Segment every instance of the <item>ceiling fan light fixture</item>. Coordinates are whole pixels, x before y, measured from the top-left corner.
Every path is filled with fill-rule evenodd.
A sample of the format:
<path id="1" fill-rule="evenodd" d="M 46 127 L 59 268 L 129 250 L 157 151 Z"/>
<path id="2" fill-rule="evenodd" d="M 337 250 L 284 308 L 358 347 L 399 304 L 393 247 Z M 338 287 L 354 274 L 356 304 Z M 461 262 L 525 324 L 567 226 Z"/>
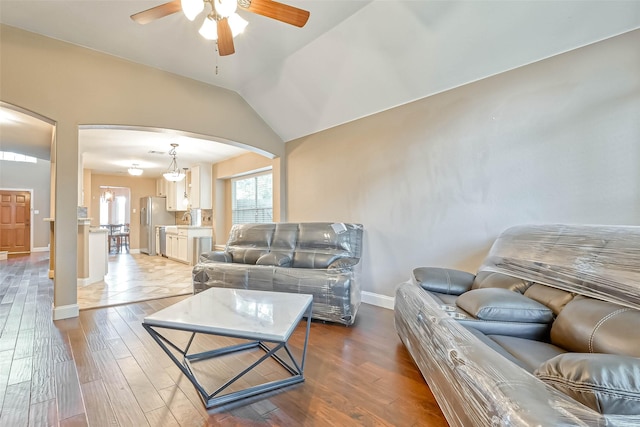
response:
<path id="1" fill-rule="evenodd" d="M 215 40 L 218 38 L 217 31 L 217 23 L 213 20 L 207 16 L 204 21 L 199 31 L 200 35 L 204 38 L 208 40 Z"/>
<path id="2" fill-rule="evenodd" d="M 232 33 L 232 37 L 235 37 L 243 32 L 248 24 L 248 22 L 242 18 L 239 14 L 233 12 L 228 18 L 229 25 L 231 29 Z"/>
<path id="3" fill-rule="evenodd" d="M 204 9 L 204 2 L 201 0 L 181 0 L 181 4 L 182 10 L 185 16 L 192 22 Z"/>
<path id="4" fill-rule="evenodd" d="M 230 17 L 236 11 L 237 7 L 237 0 L 212 0 L 216 13 L 223 18 Z"/>
<path id="5" fill-rule="evenodd" d="M 139 176 L 143 174 L 143 169 L 142 169 L 137 166 L 139 165 L 134 163 L 128 170 L 128 173 L 133 176 Z"/>

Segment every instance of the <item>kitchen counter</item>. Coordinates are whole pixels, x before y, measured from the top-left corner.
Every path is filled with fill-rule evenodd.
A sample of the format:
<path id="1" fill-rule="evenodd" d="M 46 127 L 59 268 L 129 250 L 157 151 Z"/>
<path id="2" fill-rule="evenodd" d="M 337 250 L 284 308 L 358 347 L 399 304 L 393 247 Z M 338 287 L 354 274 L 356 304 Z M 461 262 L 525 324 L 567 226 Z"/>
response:
<path id="1" fill-rule="evenodd" d="M 199 253 L 193 253 L 198 249 L 210 250 L 211 244 L 214 235 L 212 226 L 174 225 L 176 226 L 164 226 L 166 236 L 164 246 L 166 251 L 164 255 L 171 259 L 193 265 L 198 261 Z M 204 239 L 208 238 L 208 245 L 204 246 L 200 243 Z"/>
<path id="2" fill-rule="evenodd" d="M 163 225 L 161 226 L 156 226 L 156 228 L 163 227 L 167 233 L 174 234 L 175 234 L 180 230 L 212 230 L 212 226 L 178 225 Z"/>

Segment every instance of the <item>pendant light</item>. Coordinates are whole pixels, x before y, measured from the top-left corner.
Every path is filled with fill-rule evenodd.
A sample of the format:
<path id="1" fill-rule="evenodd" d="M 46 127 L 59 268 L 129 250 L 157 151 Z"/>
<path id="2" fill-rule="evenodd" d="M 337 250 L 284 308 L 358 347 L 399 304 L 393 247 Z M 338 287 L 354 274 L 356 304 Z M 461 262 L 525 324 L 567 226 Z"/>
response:
<path id="1" fill-rule="evenodd" d="M 169 166 L 169 170 L 162 175 L 168 181 L 173 182 L 177 182 L 182 180 L 185 178 L 185 174 L 178 168 L 176 156 L 177 156 L 176 149 L 179 145 L 175 143 L 171 143 L 172 148 L 169 152 L 169 154 L 172 158 L 171 162 Z"/>

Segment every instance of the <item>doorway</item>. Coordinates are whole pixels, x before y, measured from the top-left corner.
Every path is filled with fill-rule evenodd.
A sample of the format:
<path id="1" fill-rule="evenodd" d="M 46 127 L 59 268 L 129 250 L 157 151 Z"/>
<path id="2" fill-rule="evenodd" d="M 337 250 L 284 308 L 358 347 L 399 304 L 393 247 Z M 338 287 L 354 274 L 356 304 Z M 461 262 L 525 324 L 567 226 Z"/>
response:
<path id="1" fill-rule="evenodd" d="M 131 190 L 127 187 L 122 187 L 100 186 L 100 208 L 99 212 L 100 226 L 108 230 L 108 244 L 109 254 L 113 251 L 120 252 L 124 249 L 129 250 L 130 216 L 130 206 Z"/>
<path id="2" fill-rule="evenodd" d="M 31 226 L 30 222 L 31 214 L 31 193 L 28 191 L 18 191 L 0 190 L 0 251 L 6 251 L 10 253 L 31 253 L 30 240 Z"/>

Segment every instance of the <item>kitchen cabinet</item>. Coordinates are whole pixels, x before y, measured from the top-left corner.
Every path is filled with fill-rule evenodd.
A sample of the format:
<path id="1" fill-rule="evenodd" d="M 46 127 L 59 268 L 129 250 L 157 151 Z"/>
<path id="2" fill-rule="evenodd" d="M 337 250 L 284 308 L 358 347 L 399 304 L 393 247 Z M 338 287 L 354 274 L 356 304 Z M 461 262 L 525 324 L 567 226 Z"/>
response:
<path id="1" fill-rule="evenodd" d="M 166 197 L 167 195 L 167 183 L 166 179 L 162 178 L 160 178 L 156 180 L 156 196 L 161 197 Z"/>
<path id="2" fill-rule="evenodd" d="M 194 239 L 198 237 L 212 237 L 212 229 L 208 227 L 179 226 L 173 230 L 167 229 L 166 238 L 167 257 L 171 259 L 192 265 L 193 265 L 198 261 L 193 259 L 192 249 L 194 246 Z"/>
<path id="3" fill-rule="evenodd" d="M 190 182 L 189 193 L 190 207 L 192 208 L 207 209 L 212 209 L 212 184 L 211 165 L 195 165 L 190 168 Z"/>
<path id="4" fill-rule="evenodd" d="M 183 202 L 185 190 L 185 182 L 183 179 L 182 181 L 174 182 L 166 181 L 166 188 L 167 192 L 166 199 L 166 203 L 167 211 L 183 211 L 187 210 L 187 207 L 183 205 Z"/>
<path id="5" fill-rule="evenodd" d="M 171 259 L 183 262 L 188 262 L 187 251 L 186 252 L 187 236 L 185 235 L 179 235 L 178 232 L 175 233 L 167 231 L 166 238 L 167 239 L 166 244 L 167 257 Z"/>

